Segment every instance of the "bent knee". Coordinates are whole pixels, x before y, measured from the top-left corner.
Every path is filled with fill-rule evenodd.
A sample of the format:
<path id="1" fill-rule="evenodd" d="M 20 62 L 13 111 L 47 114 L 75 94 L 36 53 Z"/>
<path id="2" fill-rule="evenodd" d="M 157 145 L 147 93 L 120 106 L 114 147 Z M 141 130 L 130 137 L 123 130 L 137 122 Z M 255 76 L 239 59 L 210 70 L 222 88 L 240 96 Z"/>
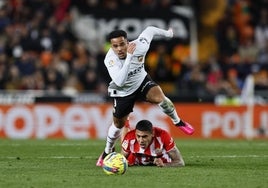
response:
<path id="1" fill-rule="evenodd" d="M 160 103 L 165 99 L 165 96 L 162 90 L 159 86 L 154 86 L 156 87 L 152 87 L 148 92 L 146 96 L 148 102 L 159 104 Z"/>
<path id="2" fill-rule="evenodd" d="M 125 117 L 120 119 L 114 117 L 113 119 L 114 123 L 115 126 L 120 129 L 124 127 L 127 121 L 127 117 L 126 119 Z"/>

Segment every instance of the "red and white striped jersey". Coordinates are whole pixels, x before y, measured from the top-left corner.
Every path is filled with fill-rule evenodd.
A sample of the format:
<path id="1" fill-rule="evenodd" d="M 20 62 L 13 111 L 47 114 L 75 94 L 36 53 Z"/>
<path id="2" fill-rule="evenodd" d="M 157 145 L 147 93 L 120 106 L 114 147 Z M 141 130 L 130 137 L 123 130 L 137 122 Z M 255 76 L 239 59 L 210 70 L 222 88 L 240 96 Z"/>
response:
<path id="1" fill-rule="evenodd" d="M 150 145 L 145 149 L 142 149 L 136 139 L 135 133 L 135 129 L 127 133 L 122 142 L 122 148 L 126 153 L 130 153 L 128 159 L 129 165 L 152 165 L 155 158 L 160 158 L 162 159 L 164 163 L 171 162 L 171 160 L 167 153 L 168 152 L 175 147 L 175 143 L 173 139 L 170 134 L 166 131 L 162 129 L 157 127 L 153 127 L 154 132 L 154 136 L 152 141 Z"/>

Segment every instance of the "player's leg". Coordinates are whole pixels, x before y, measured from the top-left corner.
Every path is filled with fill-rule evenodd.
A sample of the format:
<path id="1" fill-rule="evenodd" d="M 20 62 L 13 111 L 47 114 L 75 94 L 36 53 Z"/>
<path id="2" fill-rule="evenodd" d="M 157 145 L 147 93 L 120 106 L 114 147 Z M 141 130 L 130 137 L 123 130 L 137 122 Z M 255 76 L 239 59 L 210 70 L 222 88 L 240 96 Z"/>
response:
<path id="1" fill-rule="evenodd" d="M 125 123 L 124 127 L 122 129 L 121 138 L 121 142 L 123 140 L 125 136 L 130 130 L 129 116 Z"/>
<path id="2" fill-rule="evenodd" d="M 119 118 L 113 117 L 113 122 L 111 126 L 109 127 L 107 136 L 105 150 L 104 150 L 106 154 L 111 153 L 113 148 L 114 148 L 116 140 L 121 136 L 122 130 L 122 129 L 126 123 L 128 118 L 128 115 L 127 115 L 122 118 Z"/>
<path id="3" fill-rule="evenodd" d="M 188 123 L 181 120 L 178 115 L 176 111 L 175 107 L 173 103 L 169 98 L 165 96 L 160 86 L 157 85 L 152 87 L 147 91 L 146 98 L 148 102 L 154 103 L 158 104 L 161 110 L 170 117 L 174 124 L 180 128 L 183 132 L 190 135 L 193 134 L 194 130 L 194 128 Z"/>
<path id="4" fill-rule="evenodd" d="M 135 101 L 135 95 L 130 95 L 130 96 L 118 98 L 114 98 L 113 120 L 113 121 L 108 130 L 107 138 L 106 139 L 106 143 L 104 151 L 99 158 L 96 164 L 98 166 L 102 166 L 102 162 L 105 157 L 106 156 L 113 151 L 115 144 L 117 140 L 120 136 L 122 132 L 122 129 L 128 121 L 128 117 L 129 115 L 133 110 L 134 105 Z"/>
<path id="5" fill-rule="evenodd" d="M 127 121 L 128 117 L 128 115 L 127 115 L 122 118 L 119 118 L 113 117 L 113 121 L 108 130 L 107 138 L 106 139 L 106 143 L 104 151 L 100 156 L 97 161 L 96 166 L 102 166 L 103 160 L 106 156 L 114 150 L 115 144 L 117 140 L 120 136 L 122 131 L 122 129 Z"/>

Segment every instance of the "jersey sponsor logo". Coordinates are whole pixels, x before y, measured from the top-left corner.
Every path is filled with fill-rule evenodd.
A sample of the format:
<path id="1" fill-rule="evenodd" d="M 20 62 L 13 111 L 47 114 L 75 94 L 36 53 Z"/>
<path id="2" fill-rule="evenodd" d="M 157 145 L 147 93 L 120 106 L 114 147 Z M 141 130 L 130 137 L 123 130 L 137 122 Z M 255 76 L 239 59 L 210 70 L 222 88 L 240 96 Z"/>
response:
<path id="1" fill-rule="evenodd" d="M 141 66 L 134 70 L 128 73 L 128 76 L 132 76 L 140 72 L 141 72 L 141 71 L 143 68 L 143 63 Z"/>
<path id="2" fill-rule="evenodd" d="M 142 37 L 138 40 L 142 43 L 146 43 L 149 44 L 148 40 L 146 38 Z"/>

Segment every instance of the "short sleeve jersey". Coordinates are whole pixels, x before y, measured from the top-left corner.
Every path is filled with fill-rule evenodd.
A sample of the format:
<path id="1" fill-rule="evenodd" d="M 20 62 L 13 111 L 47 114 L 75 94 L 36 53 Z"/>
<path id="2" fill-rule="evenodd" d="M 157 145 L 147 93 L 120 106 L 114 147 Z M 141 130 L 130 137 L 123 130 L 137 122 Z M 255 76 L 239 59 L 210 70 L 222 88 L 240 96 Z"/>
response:
<path id="1" fill-rule="evenodd" d="M 148 147 L 146 149 L 142 149 L 136 139 L 135 132 L 135 130 L 128 132 L 122 142 L 122 149 L 126 152 L 130 154 L 128 159 L 132 166 L 133 165 L 152 165 L 154 158 L 160 158 L 162 159 L 164 163 L 171 162 L 171 160 L 167 153 L 175 147 L 175 143 L 173 139 L 168 132 L 160 128 L 156 127 L 153 128 L 154 132 L 154 136 L 152 141 Z"/>

